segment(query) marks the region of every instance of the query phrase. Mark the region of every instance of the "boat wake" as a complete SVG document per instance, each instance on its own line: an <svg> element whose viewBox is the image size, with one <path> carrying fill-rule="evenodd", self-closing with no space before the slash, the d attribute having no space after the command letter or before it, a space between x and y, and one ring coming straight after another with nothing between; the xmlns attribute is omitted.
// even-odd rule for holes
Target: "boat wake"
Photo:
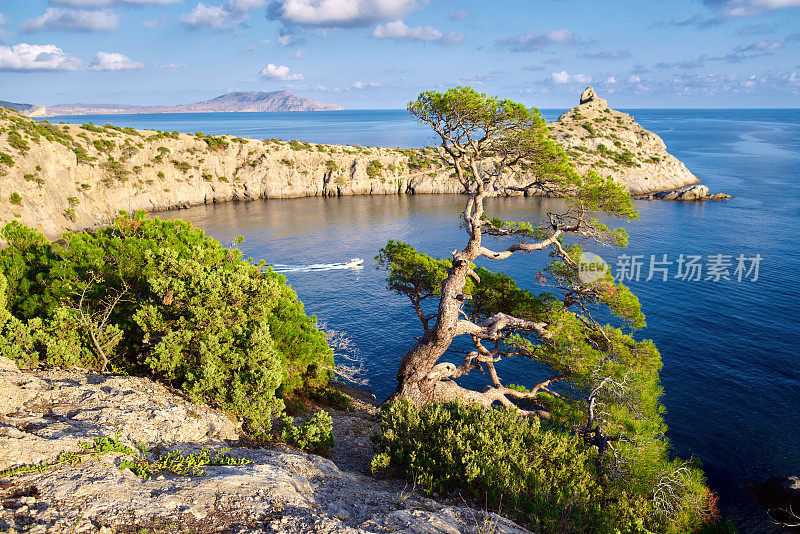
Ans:
<svg viewBox="0 0 800 534"><path fill-rule="evenodd" d="M363 259L357 258L353 258L347 262L329 263L323 263L303 265L272 264L271 266L274 272L278 273L297 272L309 272L354 269L363 269Z"/></svg>

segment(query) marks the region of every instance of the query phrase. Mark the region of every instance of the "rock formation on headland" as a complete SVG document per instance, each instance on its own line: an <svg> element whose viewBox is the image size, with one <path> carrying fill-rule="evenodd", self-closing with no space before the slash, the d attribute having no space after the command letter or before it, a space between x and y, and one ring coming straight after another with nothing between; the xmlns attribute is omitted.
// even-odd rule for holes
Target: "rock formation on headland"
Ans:
<svg viewBox="0 0 800 534"><path fill-rule="evenodd" d="M226 136L190 135L173 132L145 131L108 126L37 123L10 109L0 109L0 224L15 220L39 229L51 238L58 238L66 230L80 230L107 223L122 210L163 210L234 200L363 194L458 193L462 191L437 148L401 149L316 144L272 139L258 140ZM640 127L629 115L612 110L588 88L580 98L586 102L568 111L550 125L553 136L562 144L582 172L592 169L625 185L633 195L653 195L644 198L695 200L718 197L708 195L705 186L673 191L699 181L681 162L666 152L662 139ZM505 177L513 185L520 185L526 177Z"/></svg>
<svg viewBox="0 0 800 534"><path fill-rule="evenodd" d="M629 115L609 108L606 100L598 97L594 89L590 86L581 94L578 106L567 111L549 125L551 132L575 162L580 172L593 170L602 176L607 176L622 184L635 196L674 190L699 182L698 178L688 170L682 162L667 152L665 143L658 135L643 128ZM709 197L707 188L701 186L688 195L679 194L653 195L651 199L694 200L727 198L723 196Z"/></svg>
<svg viewBox="0 0 800 534"><path fill-rule="evenodd" d="M149 379L57 370L19 371L11 360L0 357L0 472L0 532L132 532L249 532L351 534L406 532L477 534L490 525L497 534L525 534L529 531L498 515L469 507L465 501L443 503L427 498L399 479L378 480L365 473L372 453L369 436L377 430L374 408L354 400L354 412L332 412L336 442L330 459L276 445L256 448L241 438L238 426L222 414L207 407L191 403ZM185 455L206 448L216 452L222 447L232 447L226 456L250 460L246 465L203 466L204 476L181 475L166 471L142 480L122 463L162 458L170 451L181 450ZM99 438L116 437L128 450L100 453L85 448ZM144 444L150 452L141 453Z"/></svg>

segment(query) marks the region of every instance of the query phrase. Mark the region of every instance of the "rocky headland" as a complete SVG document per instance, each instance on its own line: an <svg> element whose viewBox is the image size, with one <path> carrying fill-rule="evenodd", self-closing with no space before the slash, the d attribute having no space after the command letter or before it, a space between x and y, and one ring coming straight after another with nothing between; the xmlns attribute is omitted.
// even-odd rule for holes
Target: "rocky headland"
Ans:
<svg viewBox="0 0 800 534"><path fill-rule="evenodd" d="M335 444L329 459L282 446L254 446L231 419L207 406L195 404L168 388L144 378L59 370L20 371L11 360L0 357L0 531L39 533L250 532L350 534L387 533L476 534L480 532L524 534L529 531L463 498L425 498L413 485L400 480L374 478L367 473L372 450L369 436L377 431L376 407L354 399L352 411L332 410ZM184 457L204 451L223 452L227 465L202 465L196 470L165 469L140 476L127 466L160 460L179 450Z"/></svg>
<svg viewBox="0 0 800 534"><path fill-rule="evenodd" d="M710 195L705 185L692 186L700 181L684 164L667 151L666 144L658 135L643 128L628 114L609 108L607 100L599 98L592 87L588 87L580 96L579 105L567 111L556 120L548 125L552 134L572 158L580 172L592 170L603 176L624 184L633 197L651 200L717 200L730 197L726 195Z"/></svg>
<svg viewBox="0 0 800 534"><path fill-rule="evenodd" d="M273 139L256 140L223 135L187 134L93 125L55 124L36 122L11 109L0 108L0 224L15 220L38 229L51 238L58 238L65 230L81 230L105 224L123 210L164 210L235 200L367 194L460 193L460 189L438 148L402 149L317 144ZM632 194L654 199L695 200L716 199L683 164L667 152L664 142L656 135L643 129L628 115L611 109L589 89L581 96L582 103L549 125L555 139L564 147L582 171L592 169L625 185ZM525 178L506 177L507 184L521 185Z"/></svg>

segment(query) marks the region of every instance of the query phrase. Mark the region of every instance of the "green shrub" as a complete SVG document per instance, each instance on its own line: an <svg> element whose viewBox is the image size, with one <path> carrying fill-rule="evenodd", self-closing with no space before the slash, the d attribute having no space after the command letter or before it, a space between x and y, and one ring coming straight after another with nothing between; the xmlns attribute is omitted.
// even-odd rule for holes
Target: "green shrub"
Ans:
<svg viewBox="0 0 800 534"><path fill-rule="evenodd" d="M115 148L116 145L114 141L107 140L103 139L97 139L92 141L93 146L100 152L107 152Z"/></svg>
<svg viewBox="0 0 800 534"><path fill-rule="evenodd" d="M203 134L199 132L195 135L206 143L209 150L218 150L225 149L229 147L229 143L221 137L210 136Z"/></svg>
<svg viewBox="0 0 800 534"><path fill-rule="evenodd" d="M114 159L113 156L109 156L106 162L103 163L102 166L109 176L103 181L108 185L112 184L114 179L121 181L126 181L130 172L125 168L123 163Z"/></svg>
<svg viewBox="0 0 800 534"><path fill-rule="evenodd" d="M81 162L88 163L95 160L96 158L89 155L85 148L76 144L72 148L73 152L75 153L77 162Z"/></svg>
<svg viewBox="0 0 800 534"><path fill-rule="evenodd" d="M176 160L171 160L172 164L183 173L187 173L190 168L191 170L191 164L187 162L184 162Z"/></svg>
<svg viewBox="0 0 800 534"><path fill-rule="evenodd" d="M0 152L0 163L1 163L8 166L13 166L14 162L13 157L10 155L6 153L2 152Z"/></svg>
<svg viewBox="0 0 800 534"><path fill-rule="evenodd" d="M334 442L332 430L332 418L326 411L320 410L310 419L304 422L300 427L294 426L292 417L284 417L279 425L279 431L278 436L281 441L307 451L322 454L327 454L333 446Z"/></svg>
<svg viewBox="0 0 800 534"><path fill-rule="evenodd" d="M17 204L17 205L21 204L22 199L21 195L17 192L13 192L10 196L10 202L13 204Z"/></svg>
<svg viewBox="0 0 800 534"><path fill-rule="evenodd" d="M146 219L141 212L132 217L122 216L110 227L91 233L66 233L63 244L52 244L37 232L13 221L1 230L9 245L0 252L0 271L8 281L8 308L0 319L0 353L25 365L79 366L131 373L143 373L187 392L193 399L209 401L243 420L246 429L257 439L268 438L272 418L283 413L282 397L298 387L314 387L327 383L333 359L325 334L316 329L314 318L306 316L295 294L282 276L242 258L238 250L229 250L186 222ZM93 333L105 351L100 351L90 338ZM81 311L89 324L80 321ZM106 313L109 321L100 321Z"/></svg>
<svg viewBox="0 0 800 534"><path fill-rule="evenodd" d="M89 122L90 123L85 123L80 126L82 129L96 133L107 133L104 127L95 126L93 123Z"/></svg>
<svg viewBox="0 0 800 534"><path fill-rule="evenodd" d="M26 142L16 130L9 131L7 139L10 146L13 148L17 149L20 153L25 154L30 148L29 144Z"/></svg>
<svg viewBox="0 0 800 534"><path fill-rule="evenodd" d="M703 507L696 503L705 502L700 471L657 458L654 471L663 479L663 473L678 473L670 503L678 510L670 515L661 513L654 500L655 479L647 479L635 471L617 477L609 476L595 448L587 446L581 438L537 418L526 418L507 408L490 410L454 403L430 405L418 410L406 400L399 400L382 408L381 433L376 439L379 451L372 461L372 471L405 475L427 493L448 492L460 488L468 491L481 502L497 507L516 520L541 532L583 532L610 533L690 532L705 520Z"/></svg>
<svg viewBox="0 0 800 534"><path fill-rule="evenodd" d="M291 149L296 151L303 150L312 150L310 143L297 141L298 140L290 140L289 145Z"/></svg>
<svg viewBox="0 0 800 534"><path fill-rule="evenodd" d="M378 160L373 160L367 165L366 172L369 178L373 179L382 174L383 169L384 167L382 163Z"/></svg>

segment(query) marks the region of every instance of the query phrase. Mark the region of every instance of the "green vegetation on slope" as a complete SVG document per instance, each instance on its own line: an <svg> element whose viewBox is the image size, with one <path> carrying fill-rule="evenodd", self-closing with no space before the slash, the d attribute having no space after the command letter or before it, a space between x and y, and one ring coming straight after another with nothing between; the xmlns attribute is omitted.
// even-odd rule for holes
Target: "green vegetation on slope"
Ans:
<svg viewBox="0 0 800 534"><path fill-rule="evenodd" d="M465 489L478 500L538 532L549 533L685 533L694 531L713 518L706 508L707 492L701 470L681 461L652 458L650 462L637 462L616 471L609 470L610 460L586 445L581 437L565 432L546 420L521 416L513 409L503 408L490 410L458 403L433 404L418 408L402 398L382 409L381 436L375 438L380 451L372 461L372 471L406 476L427 493Z"/></svg>
<svg viewBox="0 0 800 534"><path fill-rule="evenodd" d="M131 217L123 215L111 226L92 233L65 233L63 244L52 244L38 232L13 221L2 229L2 236L9 244L0 253L0 355L11 358L24 368L45 365L69 368L75 366L125 373L145 374L185 391L194 399L211 402L243 420L249 433L260 440L270 438L271 420L283 414L283 398L299 388L319 386L328 382L333 357L324 333L318 330L284 277L242 258L240 251L228 249L187 222L147 219L141 212Z"/></svg>

